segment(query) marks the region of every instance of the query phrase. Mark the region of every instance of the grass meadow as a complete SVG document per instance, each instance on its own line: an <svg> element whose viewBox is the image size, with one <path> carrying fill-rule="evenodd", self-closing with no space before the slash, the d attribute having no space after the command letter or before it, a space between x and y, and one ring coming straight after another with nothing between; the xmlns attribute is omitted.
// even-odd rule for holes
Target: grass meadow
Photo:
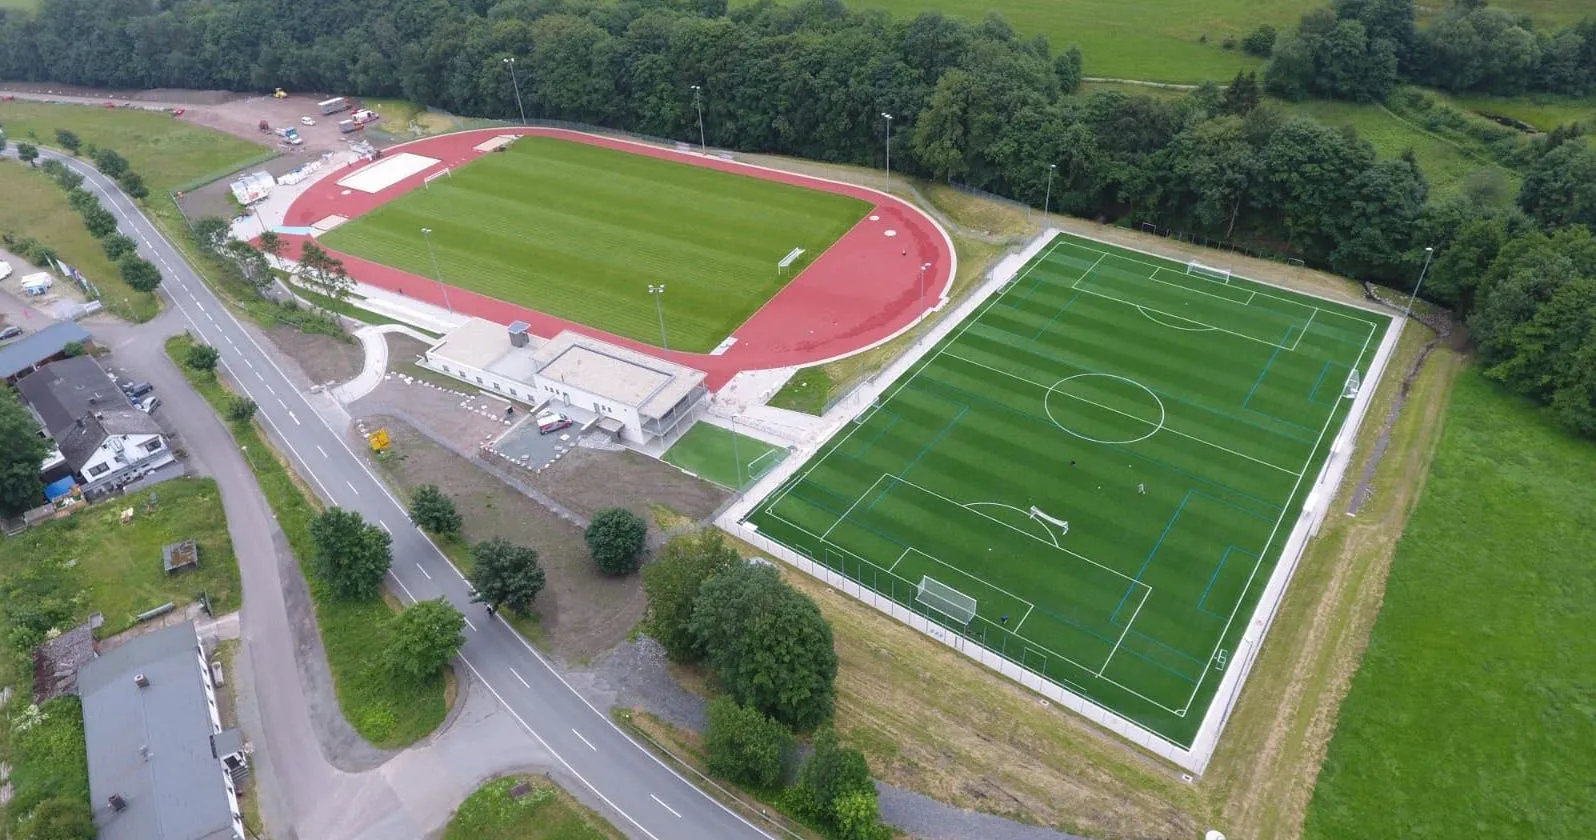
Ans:
<svg viewBox="0 0 1596 840"><path fill-rule="evenodd" d="M490 781L472 794L460 806L443 832L443 840L619 840L623 835L596 813L582 805L562 789L540 777L509 777ZM531 789L519 798L511 797L511 788L524 781Z"/></svg>
<svg viewBox="0 0 1596 840"><path fill-rule="evenodd" d="M1321 0L1141 0L1132 3L1115 0L1003 0L994 4L972 0L848 0L848 5L866 9L884 9L903 19L932 10L975 23L994 11L1010 23L1022 37L1041 35L1049 40L1058 54L1072 44L1081 45L1088 76L1194 84L1205 80L1226 81L1239 70L1262 67L1263 61L1235 49L1223 49L1226 38L1240 39L1261 24L1271 24L1282 32L1294 27L1304 13L1327 4ZM1542 26L1572 24L1591 13L1587 0L1494 0L1490 5L1528 13ZM1421 6L1420 25L1445 7L1439 4ZM752 4L753 0L734 0L734 4Z"/></svg>
<svg viewBox="0 0 1596 840"><path fill-rule="evenodd" d="M857 199L555 138L521 138L505 153L491 154L340 227L322 238L328 247L427 276L433 273L427 246L416 231L428 226L444 282L651 344L660 341L660 319L648 287L664 284L663 308L670 348L700 352L712 350L800 271L864 216L870 205ZM784 274L775 265L795 246L807 249L803 258Z"/></svg>
<svg viewBox="0 0 1596 840"><path fill-rule="evenodd" d="M1422 496L1397 548L1379 618L1341 714L1307 817L1305 836L1311 840L1364 836L1376 825L1384 835L1418 839L1481 836L1558 840L1588 836L1596 811L1590 788L1596 776L1596 719L1591 698L1596 695L1596 638L1591 631L1596 588L1589 560L1596 555L1596 509L1591 504L1590 477L1596 474L1596 447L1554 428L1537 410L1470 371L1456 383L1442 438Z"/></svg>
<svg viewBox="0 0 1596 840"><path fill-rule="evenodd" d="M1350 402L1342 396L1351 369L1365 371L1389 322L1384 317L1244 281L1187 275L1183 265L1064 235L867 410L748 517L765 533L1181 744L1189 744L1245 624L1244 613L1255 603ZM973 619L927 601L916 588L928 577L974 600Z"/></svg>

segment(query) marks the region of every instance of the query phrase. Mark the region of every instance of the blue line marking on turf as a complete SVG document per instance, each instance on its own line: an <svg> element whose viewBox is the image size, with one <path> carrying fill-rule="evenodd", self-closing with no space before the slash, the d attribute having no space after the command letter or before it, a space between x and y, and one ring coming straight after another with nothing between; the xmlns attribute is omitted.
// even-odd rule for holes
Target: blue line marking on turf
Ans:
<svg viewBox="0 0 1596 840"><path fill-rule="evenodd" d="M1162 543L1172 529L1181 512L1196 491L1190 489L1167 524L1158 541L1150 552L1139 570L1133 579L1133 585L1127 587L1126 591L1110 616L1110 623L1117 621L1117 617L1134 588L1134 584L1140 583L1140 579L1155 557Z"/></svg>
<svg viewBox="0 0 1596 840"><path fill-rule="evenodd" d="M865 455L881 437L898 424L900 417L896 414L879 408L877 413L885 413L888 421L860 448L856 454L850 455L843 453L843 457L847 457L854 460L862 459Z"/></svg>
<svg viewBox="0 0 1596 840"><path fill-rule="evenodd" d="M1232 545L1227 547L1219 563L1214 570L1204 590L1197 603L1197 610L1214 615L1218 615L1204 608L1204 603L1218 577L1225 565L1231 552L1238 550Z"/></svg>
<svg viewBox="0 0 1596 840"><path fill-rule="evenodd" d="M1039 339L1074 302L1082 294L1078 291L1069 300L1065 302L1051 318L1041 327L1037 331L1032 338L1033 341Z"/></svg>
<svg viewBox="0 0 1596 840"><path fill-rule="evenodd" d="M1285 340L1289 338L1294 325L1287 327L1285 336L1268 359L1264 368L1260 373L1252 387L1240 405L1245 409L1266 377L1273 363L1284 348Z"/></svg>
<svg viewBox="0 0 1596 840"><path fill-rule="evenodd" d="M1327 360L1322 368L1320 373L1313 386L1308 397L1310 403L1315 402L1315 398L1320 386L1333 363L1332 361Z"/></svg>

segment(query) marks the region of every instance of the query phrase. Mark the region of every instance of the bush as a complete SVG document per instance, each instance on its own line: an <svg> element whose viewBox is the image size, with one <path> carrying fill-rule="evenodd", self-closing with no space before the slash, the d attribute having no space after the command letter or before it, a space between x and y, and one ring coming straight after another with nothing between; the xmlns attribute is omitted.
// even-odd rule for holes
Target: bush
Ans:
<svg viewBox="0 0 1596 840"><path fill-rule="evenodd" d="M228 419L237 422L246 422L252 419L258 411L258 405L251 399L241 396L230 396L225 407L225 413Z"/></svg>
<svg viewBox="0 0 1596 840"><path fill-rule="evenodd" d="M220 361L220 354L217 348L203 344L196 343L190 345L185 354L184 365L193 370L210 373L214 373Z"/></svg>
<svg viewBox="0 0 1596 840"><path fill-rule="evenodd" d="M623 508L609 508L596 512L586 532L586 541L593 559L601 572L608 575L621 575L633 573L639 568L646 542L647 526L641 517Z"/></svg>
<svg viewBox="0 0 1596 840"><path fill-rule="evenodd" d="M1268 24L1262 24L1246 36L1242 42L1242 49L1247 53L1258 57L1267 58L1272 54L1278 33L1274 27Z"/></svg>
<svg viewBox="0 0 1596 840"><path fill-rule="evenodd" d="M142 178L135 172L128 170L118 177L117 181L125 193L135 200L142 200L148 196L149 192Z"/></svg>
<svg viewBox="0 0 1596 840"><path fill-rule="evenodd" d="M792 745L792 735L784 726L755 710L738 704L729 698L721 697L710 702L704 740L710 771L733 782L759 789L774 789L780 781L784 755Z"/></svg>
<svg viewBox="0 0 1596 840"><path fill-rule="evenodd" d="M119 234L111 234L104 238L101 243L107 258L114 262L121 260L126 256L136 252L136 243L126 236Z"/></svg>
<svg viewBox="0 0 1596 840"><path fill-rule="evenodd" d="M73 132L63 129L58 129L55 133L58 144L74 155L78 153L82 145L79 137Z"/></svg>
<svg viewBox="0 0 1596 840"><path fill-rule="evenodd" d="M462 526L462 518L452 500L435 485L429 484L417 488L411 501L409 512L412 522L427 530L440 535L453 536L458 534Z"/></svg>
<svg viewBox="0 0 1596 840"><path fill-rule="evenodd" d="M813 753L801 770L797 784L786 793L786 800L790 807L806 820L817 823L850 840L875 840L892 836L880 822L876 792L866 759L859 750L842 746L834 730L828 728L818 733L813 741Z"/></svg>
<svg viewBox="0 0 1596 840"><path fill-rule="evenodd" d="M97 833L88 802L61 797L55 797L40 803L21 825L21 829L17 837L21 840L95 840Z"/></svg>

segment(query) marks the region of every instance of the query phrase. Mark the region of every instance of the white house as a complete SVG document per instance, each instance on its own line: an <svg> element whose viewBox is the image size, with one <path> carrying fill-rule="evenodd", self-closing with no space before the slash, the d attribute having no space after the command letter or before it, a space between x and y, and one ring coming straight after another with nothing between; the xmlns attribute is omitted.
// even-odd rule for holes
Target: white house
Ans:
<svg viewBox="0 0 1596 840"><path fill-rule="evenodd" d="M675 436L689 427L709 398L704 372L568 330L547 341L531 335L525 322L515 322L507 327L482 319L472 319L448 333L422 357L421 365L536 408L544 405L594 417L592 424L637 445Z"/></svg>
<svg viewBox="0 0 1596 840"><path fill-rule="evenodd" d="M152 472L174 460L157 423L147 414L136 408L96 360L86 355L49 363L15 383L25 402L31 407L87 495L106 491Z"/></svg>

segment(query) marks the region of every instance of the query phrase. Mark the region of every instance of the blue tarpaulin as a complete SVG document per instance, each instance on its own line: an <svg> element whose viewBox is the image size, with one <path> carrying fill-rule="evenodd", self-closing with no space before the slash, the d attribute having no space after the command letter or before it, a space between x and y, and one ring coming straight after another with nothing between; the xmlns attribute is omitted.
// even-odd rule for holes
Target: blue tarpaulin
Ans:
<svg viewBox="0 0 1596 840"><path fill-rule="evenodd" d="M53 502L62 497L70 494L76 486L75 481L70 475L50 484L44 488L44 495L48 501Z"/></svg>

